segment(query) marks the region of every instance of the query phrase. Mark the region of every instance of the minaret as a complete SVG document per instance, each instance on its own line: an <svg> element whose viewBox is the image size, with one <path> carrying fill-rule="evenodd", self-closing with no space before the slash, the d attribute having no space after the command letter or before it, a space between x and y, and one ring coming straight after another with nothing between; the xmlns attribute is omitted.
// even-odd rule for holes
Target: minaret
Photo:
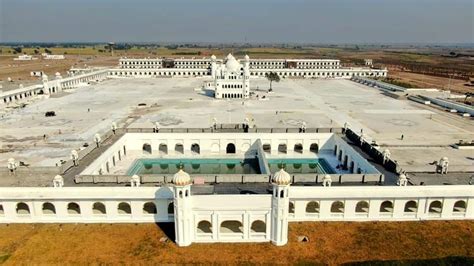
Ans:
<svg viewBox="0 0 474 266"><path fill-rule="evenodd" d="M288 241L288 232L289 194L289 189L291 181L291 177L283 168L274 174L272 181L273 188L272 203L272 213L271 236L271 240L274 245L281 246L286 245Z"/></svg>
<svg viewBox="0 0 474 266"><path fill-rule="evenodd" d="M244 63L243 84L243 94L244 98L249 98L250 92L249 94L250 86L250 59L248 55L245 55L244 59Z"/></svg>
<svg viewBox="0 0 474 266"><path fill-rule="evenodd" d="M189 175L181 169L173 176L173 180L174 188L173 190L174 194L174 212L175 232L176 242L178 246L189 246L192 242L193 236L192 215L191 211L192 207L191 196L191 185L192 181Z"/></svg>
<svg viewBox="0 0 474 266"><path fill-rule="evenodd" d="M46 94L50 94L48 82L49 80L48 81L48 76L45 74L43 74L42 77L43 89L43 93Z"/></svg>

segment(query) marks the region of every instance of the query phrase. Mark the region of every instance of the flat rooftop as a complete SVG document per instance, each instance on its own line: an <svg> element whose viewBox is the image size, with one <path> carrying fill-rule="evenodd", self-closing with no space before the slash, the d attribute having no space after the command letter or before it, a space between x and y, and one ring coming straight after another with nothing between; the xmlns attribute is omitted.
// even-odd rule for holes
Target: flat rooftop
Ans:
<svg viewBox="0 0 474 266"><path fill-rule="evenodd" d="M0 164L5 166L9 157L33 166L54 166L61 160L68 160L72 149L78 149L83 143L92 141L94 134L109 132L112 122L131 128L150 128L158 121L162 128L209 128L214 118L220 123L242 123L246 117L258 128L285 128L298 127L303 120L309 128L343 127L346 121L355 132L362 129L367 139L376 141L378 145L391 151L392 157L408 172L433 171L434 167L431 163L446 155L450 160L449 170L456 172L474 172L474 157L471 150L458 150L449 146L462 139L470 141L474 139L474 124L470 118L465 118L409 101L390 98L377 89L346 80L302 79L283 79L278 83L273 83L273 93L266 93L270 83L264 79L255 79L251 81L252 90L261 97L266 96L264 100L217 100L200 91L205 78L154 78L150 79L111 79L98 84L52 95L50 99L33 101L23 108L3 113L0 119L0 141L1 147ZM56 111L56 117L45 117L45 111ZM140 108L139 103L146 103Z"/></svg>

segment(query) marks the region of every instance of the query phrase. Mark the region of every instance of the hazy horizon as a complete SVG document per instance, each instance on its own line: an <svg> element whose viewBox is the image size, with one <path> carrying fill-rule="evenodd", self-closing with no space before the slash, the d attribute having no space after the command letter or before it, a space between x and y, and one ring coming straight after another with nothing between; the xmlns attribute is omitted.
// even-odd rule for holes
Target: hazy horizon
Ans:
<svg viewBox="0 0 474 266"><path fill-rule="evenodd" d="M162 43L248 43L255 44L266 43L279 44L283 43L330 44L474 44L474 1L466 0L419 0L415 1L405 0L341 0L337 1L321 0L308 1L304 0L258 0L254 1L208 0L195 1L191 0L160 1L144 0L131 1L119 0L0 0L0 42L111 42Z"/></svg>

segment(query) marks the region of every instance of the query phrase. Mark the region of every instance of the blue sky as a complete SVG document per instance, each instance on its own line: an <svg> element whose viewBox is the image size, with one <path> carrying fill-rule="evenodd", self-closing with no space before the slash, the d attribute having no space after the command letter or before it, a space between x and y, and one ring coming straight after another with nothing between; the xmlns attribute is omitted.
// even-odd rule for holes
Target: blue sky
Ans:
<svg viewBox="0 0 474 266"><path fill-rule="evenodd" d="M148 0L0 0L0 42L27 41L49 42L54 41L93 41L180 42L222 42L281 43L285 42L298 43L474 43L474 0L285 0L243 0L239 1L223 0L172 0L168 1Z"/></svg>

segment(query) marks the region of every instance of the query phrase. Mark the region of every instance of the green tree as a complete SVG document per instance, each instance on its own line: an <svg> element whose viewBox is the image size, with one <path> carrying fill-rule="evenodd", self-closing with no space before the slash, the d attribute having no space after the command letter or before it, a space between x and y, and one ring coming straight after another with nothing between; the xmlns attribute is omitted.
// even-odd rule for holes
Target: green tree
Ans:
<svg viewBox="0 0 474 266"><path fill-rule="evenodd" d="M272 91L272 83L273 81L278 82L280 81L280 78L277 73L273 72L269 72L265 74L265 76L270 82L270 87L269 91Z"/></svg>

